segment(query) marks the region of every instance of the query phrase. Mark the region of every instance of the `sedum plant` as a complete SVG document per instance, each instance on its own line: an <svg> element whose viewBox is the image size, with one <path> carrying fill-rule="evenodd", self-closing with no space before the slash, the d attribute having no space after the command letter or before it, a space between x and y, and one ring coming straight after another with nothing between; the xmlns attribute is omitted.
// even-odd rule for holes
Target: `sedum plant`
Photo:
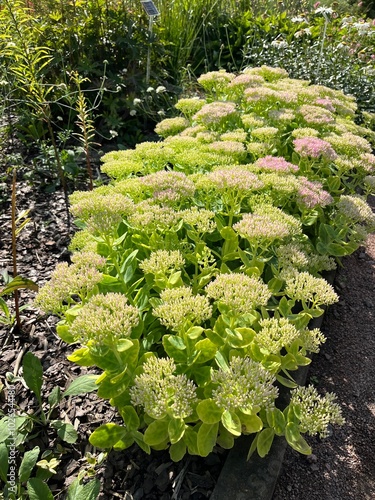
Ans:
<svg viewBox="0 0 375 500"><path fill-rule="evenodd" d="M353 99L336 90L289 78L285 70L264 67L247 69L239 75L218 71L201 76L202 95L199 99L184 97L177 105L184 118L162 121L157 129L165 139L159 142L138 144L134 150L108 152L103 158L103 171L112 178L111 184L71 195L71 209L80 228L71 242L72 264L60 264L36 297L36 306L60 316L57 333L65 341L78 347L68 359L80 365L99 367L98 394L118 409L124 424L104 423L89 437L93 446L122 450L135 442L146 452L168 448L172 459L179 460L187 453L206 456L218 445L230 449L240 434L254 434L249 456L256 450L261 457L267 455L275 436L284 436L292 447L305 455L312 452L302 434L326 436L328 423L341 425L344 421L334 395L319 396L313 388L299 388L292 376L299 366L308 365L326 338L318 328L310 329L308 324L339 298L322 273L335 269L338 259L355 251L375 225L375 218L364 197L370 192L375 163L371 150L372 132L354 123L356 105ZM290 403L284 408L279 401L280 385L291 391Z"/></svg>

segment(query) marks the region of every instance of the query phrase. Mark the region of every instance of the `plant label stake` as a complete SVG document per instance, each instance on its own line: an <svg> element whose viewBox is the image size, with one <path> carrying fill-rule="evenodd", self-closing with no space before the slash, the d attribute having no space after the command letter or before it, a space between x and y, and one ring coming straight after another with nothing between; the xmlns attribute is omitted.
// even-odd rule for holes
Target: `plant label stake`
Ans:
<svg viewBox="0 0 375 500"><path fill-rule="evenodd" d="M152 37L153 25L153 21L155 16L159 15L159 12L152 0L141 0L141 3L146 13L149 17L149 43L147 56L146 73L146 82L148 85L150 78L151 53Z"/></svg>

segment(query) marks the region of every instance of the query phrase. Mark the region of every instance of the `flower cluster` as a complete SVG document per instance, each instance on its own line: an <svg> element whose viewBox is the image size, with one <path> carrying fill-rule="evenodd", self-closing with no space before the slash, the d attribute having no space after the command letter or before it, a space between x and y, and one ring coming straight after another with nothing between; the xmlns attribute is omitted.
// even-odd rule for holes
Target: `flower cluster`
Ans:
<svg viewBox="0 0 375 500"><path fill-rule="evenodd" d="M169 275L174 271L182 268L185 262L183 256L179 250L166 251L168 250L157 250L152 252L149 258L142 261L139 266L145 274L148 273L156 275L158 274Z"/></svg>
<svg viewBox="0 0 375 500"><path fill-rule="evenodd" d="M301 233L301 223L294 217L273 206L260 205L254 209L254 213L244 214L241 220L232 226L241 236L250 241L268 242L270 243L278 239L282 239Z"/></svg>
<svg viewBox="0 0 375 500"><path fill-rule="evenodd" d="M214 222L215 213L212 211L204 209L198 209L196 206L191 208L187 209L180 212L181 217L184 222L195 229L199 233L210 233L214 231L216 227L215 220Z"/></svg>
<svg viewBox="0 0 375 500"><path fill-rule="evenodd" d="M215 280L206 286L207 296L223 304L229 308L231 314L237 316L243 314L247 314L258 307L267 305L268 301L272 295L266 284L260 278L250 277L241 273L234 273L230 274L221 274L215 278Z"/></svg>
<svg viewBox="0 0 375 500"><path fill-rule="evenodd" d="M118 293L96 294L80 309L79 313L73 322L70 328L70 332L77 341L89 347L100 346L114 347L118 340L126 338L130 336L132 328L136 326L139 322L139 314L137 308L128 304L125 295Z"/></svg>
<svg viewBox="0 0 375 500"><path fill-rule="evenodd" d="M334 117L332 113L328 110L319 106L307 105L303 105L299 108L299 112L303 118L306 124L319 127L319 126L323 126L328 125L334 123Z"/></svg>
<svg viewBox="0 0 375 500"><path fill-rule="evenodd" d="M34 301L35 305L45 311L60 315L63 311L67 309L71 303L77 302L73 297L78 296L79 300L85 299L87 296L102 279L103 275L98 269L104 267L106 260L94 252L80 253L75 254L75 258L76 262L70 265L64 262L58 264L52 274L50 279L39 291Z"/></svg>
<svg viewBox="0 0 375 500"><path fill-rule="evenodd" d="M191 98L182 98L176 103L175 107L183 113L186 117L190 117L196 113L206 104L206 100L201 99L198 97L195 97Z"/></svg>
<svg viewBox="0 0 375 500"><path fill-rule="evenodd" d="M187 178L185 174L181 172L165 171L163 170L143 177L141 182L145 186L150 189L155 199L166 202L169 201L177 201L183 198L187 198L193 196L195 191L195 186L193 182Z"/></svg>
<svg viewBox="0 0 375 500"><path fill-rule="evenodd" d="M334 424L343 425L345 422L339 405L335 402L336 396L331 393L327 393L324 397L319 395L316 389L311 385L307 387L299 387L291 391L292 395L290 404L293 409L294 407L300 421L300 428L302 432L306 432L312 435L318 434L322 438L327 437L328 433L328 424Z"/></svg>
<svg viewBox="0 0 375 500"><path fill-rule="evenodd" d="M297 201L302 205L310 209L314 208L317 206L325 207L333 202L332 196L326 191L322 188L322 184L318 181L310 181L305 177L299 177L299 187L297 191Z"/></svg>
<svg viewBox="0 0 375 500"><path fill-rule="evenodd" d="M178 117L171 118L165 119L158 123L155 128L155 132L162 137L166 137L177 134L183 130L188 126L189 122L184 118Z"/></svg>
<svg viewBox="0 0 375 500"><path fill-rule="evenodd" d="M305 351L312 353L318 353L320 349L320 345L326 342L326 338L320 329L316 328L312 329L306 328L300 332L299 339L300 342Z"/></svg>
<svg viewBox="0 0 375 500"><path fill-rule="evenodd" d="M256 174L252 173L245 169L238 167L234 167L229 169L218 169L209 174L208 175L209 180L215 185L218 190L222 191L232 189L238 192L243 192L256 190L262 187L263 183L258 178Z"/></svg>
<svg viewBox="0 0 375 500"><path fill-rule="evenodd" d="M338 296L331 285L324 279L315 277L307 272L290 272L290 274L286 276L285 294L294 300L309 304L313 307L318 307L322 305L330 305L338 301Z"/></svg>
<svg viewBox="0 0 375 500"><path fill-rule="evenodd" d="M357 223L363 223L370 226L370 228L375 227L375 215L369 205L365 200L358 196L342 195L336 205L339 213L352 222Z"/></svg>
<svg viewBox="0 0 375 500"><path fill-rule="evenodd" d="M221 102L220 101L206 104L193 116L193 120L208 127L214 127L212 128L220 127L225 121L227 119L236 115L236 106L234 103L226 102Z"/></svg>
<svg viewBox="0 0 375 500"><path fill-rule="evenodd" d="M163 232L172 229L179 219L179 214L171 208L167 206L160 206L147 200L141 202L136 205L133 213L128 218L129 223L136 228L146 232L151 232L158 231Z"/></svg>
<svg viewBox="0 0 375 500"><path fill-rule="evenodd" d="M271 354L278 354L282 349L291 345L295 340L299 338L300 334L299 330L288 320L283 318L278 319L276 318L272 318L268 319L264 319L260 321L261 330L257 333L256 340L260 347L264 349Z"/></svg>
<svg viewBox="0 0 375 500"><path fill-rule="evenodd" d="M168 328L177 332L181 330L188 321L195 325L199 325L212 316L212 309L207 298L201 295L194 295L191 288L187 287L177 287L179 288L166 289L161 292L160 297L162 303L153 309L153 314L160 319L160 322Z"/></svg>
<svg viewBox="0 0 375 500"><path fill-rule="evenodd" d="M257 160L255 163L256 166L265 171L273 171L281 173L289 173L298 171L298 166L291 163L287 161L282 157L267 156Z"/></svg>
<svg viewBox="0 0 375 500"><path fill-rule="evenodd" d="M187 378L185 374L175 375L176 366L173 360L166 358L157 358L152 356L142 365L143 373L135 377L133 386L130 390L131 401L134 405L143 407L145 412L151 417L155 419L161 419L167 415L177 418L185 418L189 416L193 413L194 406L197 401L196 390L194 383Z"/></svg>
<svg viewBox="0 0 375 500"><path fill-rule="evenodd" d="M320 139L316 137L305 137L303 138L295 139L293 142L296 152L302 157L307 157L316 159L321 158L328 160L335 160L337 156L330 143L324 140Z"/></svg>
<svg viewBox="0 0 375 500"><path fill-rule="evenodd" d="M220 369L211 371L211 379L213 383L219 385L212 391L212 398L221 409L232 411L239 410L249 413L256 412L263 408L271 409L274 405L274 401L278 395L278 390L273 384L276 378L260 364L249 358L232 357L227 370Z"/></svg>

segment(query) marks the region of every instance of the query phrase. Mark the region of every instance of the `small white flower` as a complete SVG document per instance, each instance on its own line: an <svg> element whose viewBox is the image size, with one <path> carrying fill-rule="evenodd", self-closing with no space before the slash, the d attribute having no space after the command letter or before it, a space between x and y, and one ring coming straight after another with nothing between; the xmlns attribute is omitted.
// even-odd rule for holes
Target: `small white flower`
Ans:
<svg viewBox="0 0 375 500"><path fill-rule="evenodd" d="M292 22L297 23L307 22L305 18L300 16L296 16L298 17L293 17L291 20Z"/></svg>
<svg viewBox="0 0 375 500"><path fill-rule="evenodd" d="M156 92L157 94L166 92L167 89L163 86L159 86L156 88Z"/></svg>
<svg viewBox="0 0 375 500"><path fill-rule="evenodd" d="M156 113L160 116L165 116L165 111L164 110L160 110Z"/></svg>
<svg viewBox="0 0 375 500"><path fill-rule="evenodd" d="M147 92L149 93L154 92L154 88L152 87L148 87L146 91Z"/></svg>
<svg viewBox="0 0 375 500"><path fill-rule="evenodd" d="M137 112L135 109L131 109L129 114L131 115L129 116L134 116L138 113Z"/></svg>
<svg viewBox="0 0 375 500"><path fill-rule="evenodd" d="M111 138L117 137L118 135L117 131L113 130L111 130L109 131Z"/></svg>
<svg viewBox="0 0 375 500"><path fill-rule="evenodd" d="M315 10L315 14L322 14L323 16L332 14L334 12L332 8L328 7L321 6L323 7L319 7Z"/></svg>
<svg viewBox="0 0 375 500"><path fill-rule="evenodd" d="M140 104L141 104L142 100L138 98L135 98L133 101L133 105L136 106Z"/></svg>

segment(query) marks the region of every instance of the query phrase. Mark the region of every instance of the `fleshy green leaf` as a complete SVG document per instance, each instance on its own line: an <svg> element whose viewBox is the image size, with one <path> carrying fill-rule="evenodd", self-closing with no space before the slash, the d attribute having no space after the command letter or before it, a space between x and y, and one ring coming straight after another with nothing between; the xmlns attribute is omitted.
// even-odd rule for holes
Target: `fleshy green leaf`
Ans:
<svg viewBox="0 0 375 500"><path fill-rule="evenodd" d="M271 428L266 428L261 431L258 436L257 445L257 450L260 457L265 457L268 453L272 445L275 434L274 430Z"/></svg>
<svg viewBox="0 0 375 500"><path fill-rule="evenodd" d="M209 455L212 451L216 443L218 432L219 427L219 423L213 424L207 424L203 423L200 427L198 432L197 443L199 455L204 457Z"/></svg>
<svg viewBox="0 0 375 500"><path fill-rule="evenodd" d="M77 432L73 426L72 424L63 422L56 420L58 421L53 421L51 422L51 426L56 429L57 429L57 433L60 438L67 443L72 444L76 442L78 438L78 436Z"/></svg>
<svg viewBox="0 0 375 500"><path fill-rule="evenodd" d="M136 431L139 427L140 425L140 421L137 413L133 406L128 405L121 408L119 408L119 411L126 427L129 431L135 430L133 431Z"/></svg>
<svg viewBox="0 0 375 500"><path fill-rule="evenodd" d="M67 356L67 359L79 365L80 366L91 366L95 364L90 354L90 352L88 348L84 347L76 350L70 355Z"/></svg>
<svg viewBox="0 0 375 500"><path fill-rule="evenodd" d="M168 430L169 422L168 420L156 420L149 425L144 434L144 439L145 443L151 446L155 446L160 444L164 442L169 436Z"/></svg>
<svg viewBox="0 0 375 500"><path fill-rule="evenodd" d="M236 436L240 436L241 434L241 422L237 414L236 413L225 410L222 415L221 417L221 421L224 427L231 433Z"/></svg>
<svg viewBox="0 0 375 500"><path fill-rule="evenodd" d="M183 440L181 440L176 443L172 444L170 447L169 452L171 459L175 462L179 462L183 458L186 453L186 445Z"/></svg>
<svg viewBox="0 0 375 500"><path fill-rule="evenodd" d="M311 448L306 441L302 436L299 430L299 426L294 422L290 422L286 425L285 432L285 437L287 441L290 446L301 454L310 455L312 452Z"/></svg>
<svg viewBox="0 0 375 500"><path fill-rule="evenodd" d="M82 484L80 479L77 478L69 487L68 490L67 500L96 500L99 494L100 490L100 481L97 479L92 480L86 484Z"/></svg>
<svg viewBox="0 0 375 500"><path fill-rule="evenodd" d="M202 422L208 424L214 424L220 421L223 412L212 399L205 399L198 404L196 410L199 417Z"/></svg>
<svg viewBox="0 0 375 500"><path fill-rule="evenodd" d="M89 441L93 446L104 449L113 447L127 432L126 428L117 424L113 423L104 424L95 430L90 436Z"/></svg>
<svg viewBox="0 0 375 500"><path fill-rule="evenodd" d="M169 438L171 443L174 444L180 441L184 434L186 425L185 424L184 420L181 418L172 418L169 423L168 426L168 430Z"/></svg>
<svg viewBox="0 0 375 500"><path fill-rule="evenodd" d="M263 423L261 418L256 415L248 415L244 413L241 412L239 416L240 416L241 424L245 427L244 432L249 434L259 432L263 427Z"/></svg>

